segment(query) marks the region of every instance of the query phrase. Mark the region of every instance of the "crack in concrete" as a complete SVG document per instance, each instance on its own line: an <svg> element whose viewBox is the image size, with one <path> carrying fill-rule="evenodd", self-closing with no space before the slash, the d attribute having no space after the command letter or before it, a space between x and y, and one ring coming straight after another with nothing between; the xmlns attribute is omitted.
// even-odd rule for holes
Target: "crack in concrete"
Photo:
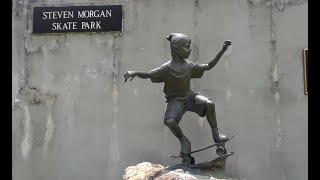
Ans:
<svg viewBox="0 0 320 180"><path fill-rule="evenodd" d="M198 13L199 4L199 0L195 0L195 25L194 23L195 31L195 35L194 40L195 46L194 50L195 54L195 58L196 62L199 62L199 46L198 31L198 21L197 16L198 18L198 14L197 11Z"/></svg>
<svg viewBox="0 0 320 180"><path fill-rule="evenodd" d="M273 16L273 12L274 8L272 7L270 8L271 13L270 22L271 40L271 45L272 49L271 49L273 64L272 70L271 74L273 82L273 91L274 93L279 92L279 82L281 77L281 73L280 69L278 65L278 57L276 53L277 49L276 44L276 38L275 25L276 27Z"/></svg>
<svg viewBox="0 0 320 180"><path fill-rule="evenodd" d="M43 151L46 152L47 152L49 143L51 142L53 135L55 127L54 122L52 116L51 110L53 103L54 105L55 99L54 97L48 97L46 100L46 104L49 112L47 121L45 134L43 144Z"/></svg>
<svg viewBox="0 0 320 180"><path fill-rule="evenodd" d="M281 72L278 63L279 60L277 54L277 40L276 31L275 29L276 25L274 19L274 9L277 7L271 6L270 7L270 23L271 43L271 48L272 58L273 64L271 70L272 86L272 90L274 99L276 106L275 105L276 121L276 129L274 133L275 133L275 146L276 150L279 150L281 143L282 145L283 137L283 131L281 127L280 112L280 90L279 85L281 77Z"/></svg>
<svg viewBox="0 0 320 180"><path fill-rule="evenodd" d="M119 149L118 138L117 117L118 108L119 94L117 85L118 71L119 71L117 65L116 59L116 55L117 47L115 42L116 36L117 35L113 36L112 46L113 60L113 91L112 95L113 101L113 107L114 109L112 119L112 129L110 139L110 143L109 154L111 158L112 156L111 162L114 163L118 163L120 160L120 154Z"/></svg>
<svg viewBox="0 0 320 180"><path fill-rule="evenodd" d="M286 8L298 5L301 5L305 3L307 1L305 0L275 0L271 1L271 6L276 7L279 11L283 11Z"/></svg>
<svg viewBox="0 0 320 180"><path fill-rule="evenodd" d="M23 107L25 119L24 128L24 137L21 143L21 150L22 156L25 160L26 159L28 158L30 153L32 149L33 139L32 133L32 129L31 118L29 109L27 105L26 105Z"/></svg>
<svg viewBox="0 0 320 180"><path fill-rule="evenodd" d="M301 5L307 2L307 0L247 0L248 3L251 8L260 7L262 6L275 7L280 11L282 11L287 8L294 6Z"/></svg>
<svg viewBox="0 0 320 180"><path fill-rule="evenodd" d="M194 58L193 62L194 61L197 63L199 63L199 59L200 55L199 50L199 42L198 31L199 27L198 22L198 16L199 4L199 0L195 0L194 3L194 12L195 16L194 29L195 30L194 43L193 53ZM195 79L197 80L194 80L195 88L198 93L201 93L199 92L200 88L200 83L199 79Z"/></svg>

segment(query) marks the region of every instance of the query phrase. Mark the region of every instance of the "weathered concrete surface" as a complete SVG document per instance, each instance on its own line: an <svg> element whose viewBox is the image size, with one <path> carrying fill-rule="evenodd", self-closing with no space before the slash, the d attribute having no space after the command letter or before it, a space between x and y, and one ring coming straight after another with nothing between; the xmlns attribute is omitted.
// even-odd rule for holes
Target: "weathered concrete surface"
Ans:
<svg viewBox="0 0 320 180"><path fill-rule="evenodd" d="M276 48L275 52L277 56L279 68L281 71L281 76L279 86L279 94L280 100L277 106L278 110L275 115L278 117L277 123L272 126L276 129L275 133L279 134L280 137L275 136L276 141L276 145L273 149L274 155L272 160L276 160L280 163L273 168L279 168L281 176L286 179L304 179L308 178L308 149L307 145L308 137L308 96L304 95L304 88L300 85L303 81L303 72L299 69L304 66L302 60L303 54L302 49L307 47L308 42L307 38L308 36L307 3L300 5L287 8L282 11L275 9L273 11L273 19L275 27L276 44ZM296 21L304 22L302 24L296 22Z"/></svg>
<svg viewBox="0 0 320 180"><path fill-rule="evenodd" d="M228 159L226 166L226 174L230 177L245 179L289 179L293 180L307 179L307 118L308 98L303 91L303 78L302 49L308 46L307 22L308 2L304 0L242 0L220 1L200 0L167 0L83 1L61 0L54 1L25 0L13 1L12 68L13 89L12 94L13 117L12 122L12 144L13 180L62 179L120 179L125 167L145 161L169 165L178 163L178 159L169 159L168 154L176 154L179 150L179 143L163 123L163 115L165 108L162 84L153 84L148 80L137 79L124 85L122 76L128 69L149 70L170 59L170 48L165 36L171 32L182 32L189 35L193 39L191 61L208 62L220 49L224 40L229 39L233 41L232 48L226 52L214 69L205 73L202 79L192 80L192 89L213 99L220 128L230 136L237 131L238 136L227 144L227 149L236 153ZM84 33L53 35L32 35L32 6L49 5L89 5L124 4L124 31L122 35L109 33L91 34ZM193 149L203 147L212 143L211 133L205 118L199 118L196 114L186 113L181 122L182 129L191 141ZM196 155L196 162L216 158L214 150L207 150Z"/></svg>

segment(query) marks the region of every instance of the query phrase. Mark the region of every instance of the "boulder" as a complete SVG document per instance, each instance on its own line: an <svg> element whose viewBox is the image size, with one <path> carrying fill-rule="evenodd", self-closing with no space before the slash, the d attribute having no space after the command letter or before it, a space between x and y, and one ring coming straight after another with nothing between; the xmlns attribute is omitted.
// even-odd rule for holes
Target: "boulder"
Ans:
<svg viewBox="0 0 320 180"><path fill-rule="evenodd" d="M149 163L151 162L143 162L134 166L130 166L125 169L125 171L123 175L123 180L233 180L231 179L218 179L214 177L205 175L198 174L194 174L191 172L187 171L184 169L182 169L168 170L168 168L163 166L164 165Z"/></svg>

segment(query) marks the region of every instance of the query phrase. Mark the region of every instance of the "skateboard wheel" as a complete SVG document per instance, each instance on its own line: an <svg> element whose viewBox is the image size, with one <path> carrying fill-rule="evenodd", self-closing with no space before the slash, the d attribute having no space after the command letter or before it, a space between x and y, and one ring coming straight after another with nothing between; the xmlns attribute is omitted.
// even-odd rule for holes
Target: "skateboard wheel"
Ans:
<svg viewBox="0 0 320 180"><path fill-rule="evenodd" d="M183 159L182 162L183 165L187 166L191 164L191 159L187 158L185 159Z"/></svg>
<svg viewBox="0 0 320 180"><path fill-rule="evenodd" d="M191 161L190 164L193 165L195 164L195 158L193 157L191 157Z"/></svg>
<svg viewBox="0 0 320 180"><path fill-rule="evenodd" d="M217 147L216 151L217 155L222 156L222 155L226 154L226 149L223 147Z"/></svg>

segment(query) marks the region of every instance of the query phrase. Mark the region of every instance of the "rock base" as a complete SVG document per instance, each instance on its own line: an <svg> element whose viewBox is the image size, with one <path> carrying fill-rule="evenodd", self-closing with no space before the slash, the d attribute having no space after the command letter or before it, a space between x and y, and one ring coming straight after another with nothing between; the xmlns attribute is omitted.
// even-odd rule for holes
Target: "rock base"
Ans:
<svg viewBox="0 0 320 180"><path fill-rule="evenodd" d="M196 169L181 165L177 165L166 167L163 166L159 164L155 164L148 162L142 162L144 163L140 163L135 166L131 166L126 168L124 173L123 176L123 180L234 180L229 178L224 177L224 172L216 169L214 170ZM222 179L220 178L223 177Z"/></svg>
<svg viewBox="0 0 320 180"><path fill-rule="evenodd" d="M218 157L216 159L203 162L192 165L186 166L179 164L167 167L163 170L168 170L166 171L181 169L186 172L189 172L195 175L206 176L211 177L222 178L226 178L225 173L224 175L225 169L226 158L234 154L235 153L231 152Z"/></svg>

